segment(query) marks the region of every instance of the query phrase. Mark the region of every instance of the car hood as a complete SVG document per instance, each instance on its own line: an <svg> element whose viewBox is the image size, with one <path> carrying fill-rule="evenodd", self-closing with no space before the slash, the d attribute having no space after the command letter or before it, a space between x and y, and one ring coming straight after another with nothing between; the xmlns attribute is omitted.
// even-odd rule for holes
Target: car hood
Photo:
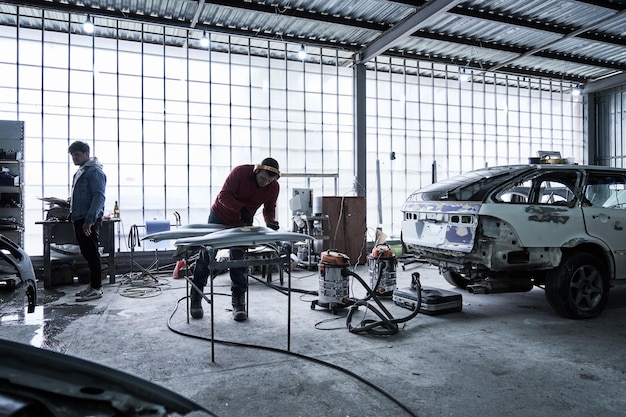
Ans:
<svg viewBox="0 0 626 417"><path fill-rule="evenodd" d="M174 412L184 416L193 411L204 411L211 415L215 415L202 406L170 390L148 381L111 368L78 358L16 342L0 339L0 408L11 410L8 415L39 416L37 417L60 416L68 417L93 415L138 416L167 416Z"/></svg>

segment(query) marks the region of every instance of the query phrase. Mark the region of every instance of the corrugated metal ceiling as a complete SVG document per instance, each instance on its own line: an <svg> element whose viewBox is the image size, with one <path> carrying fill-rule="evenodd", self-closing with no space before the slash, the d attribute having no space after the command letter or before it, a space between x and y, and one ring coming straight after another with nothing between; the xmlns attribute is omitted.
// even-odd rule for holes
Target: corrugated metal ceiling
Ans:
<svg viewBox="0 0 626 417"><path fill-rule="evenodd" d="M0 2L0 24L15 24L17 12L22 26L41 27L41 10L46 10L46 29L63 31L70 19L79 30L79 24L89 12L97 25L96 35L162 42L163 27L171 28L166 32L168 44L193 46L204 32L290 42L294 44L337 49L356 62L367 62L380 54L456 65L470 69L475 74L482 72L497 72L562 80L583 84L608 86L624 82L626 75L626 0L434 0L428 1L406 0L387 1L383 0L235 0L207 1L173 0L42 0Z"/></svg>

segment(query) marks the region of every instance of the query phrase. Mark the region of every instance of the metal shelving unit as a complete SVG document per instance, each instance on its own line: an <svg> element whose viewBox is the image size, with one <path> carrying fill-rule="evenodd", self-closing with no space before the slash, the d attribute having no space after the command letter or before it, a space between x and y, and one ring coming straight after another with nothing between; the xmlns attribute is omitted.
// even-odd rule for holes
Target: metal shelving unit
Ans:
<svg viewBox="0 0 626 417"><path fill-rule="evenodd" d="M24 214L23 197L24 161L23 157L24 151L24 122L0 120L0 233L21 247L24 247Z"/></svg>
<svg viewBox="0 0 626 417"><path fill-rule="evenodd" d="M295 252L298 258L298 266L311 270L317 268L322 246L321 242L330 241L330 225L329 216L325 214L317 214L313 215L304 215L300 216L303 221L302 228L294 224L294 231L308 235L312 237L314 241L307 241L301 242L299 247ZM332 248L332 243L329 244Z"/></svg>

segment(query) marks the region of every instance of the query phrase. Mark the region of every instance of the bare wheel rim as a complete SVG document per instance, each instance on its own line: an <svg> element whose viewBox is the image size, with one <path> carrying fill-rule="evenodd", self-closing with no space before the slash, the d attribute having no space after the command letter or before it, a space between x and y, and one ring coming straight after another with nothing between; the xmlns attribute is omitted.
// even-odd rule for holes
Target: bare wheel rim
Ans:
<svg viewBox="0 0 626 417"><path fill-rule="evenodd" d="M586 265L581 266L573 272L570 284L570 297L577 308L583 311L589 311L596 307L602 300L603 288L603 284L601 275L597 269L592 265Z"/></svg>

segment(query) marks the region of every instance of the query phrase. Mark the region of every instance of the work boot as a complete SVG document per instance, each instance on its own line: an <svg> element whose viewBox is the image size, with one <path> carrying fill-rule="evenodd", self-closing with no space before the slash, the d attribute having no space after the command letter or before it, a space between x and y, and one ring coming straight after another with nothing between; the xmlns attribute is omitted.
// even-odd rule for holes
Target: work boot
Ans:
<svg viewBox="0 0 626 417"><path fill-rule="evenodd" d="M202 295L204 286L198 286L200 293L193 287L191 289L191 308L190 306L191 316L194 318L199 319L203 317L203 309L201 304L203 299Z"/></svg>
<svg viewBox="0 0 626 417"><path fill-rule="evenodd" d="M235 321L244 321L248 318L245 306L245 292L241 293L237 293L233 292L232 295L232 307L233 317Z"/></svg>

